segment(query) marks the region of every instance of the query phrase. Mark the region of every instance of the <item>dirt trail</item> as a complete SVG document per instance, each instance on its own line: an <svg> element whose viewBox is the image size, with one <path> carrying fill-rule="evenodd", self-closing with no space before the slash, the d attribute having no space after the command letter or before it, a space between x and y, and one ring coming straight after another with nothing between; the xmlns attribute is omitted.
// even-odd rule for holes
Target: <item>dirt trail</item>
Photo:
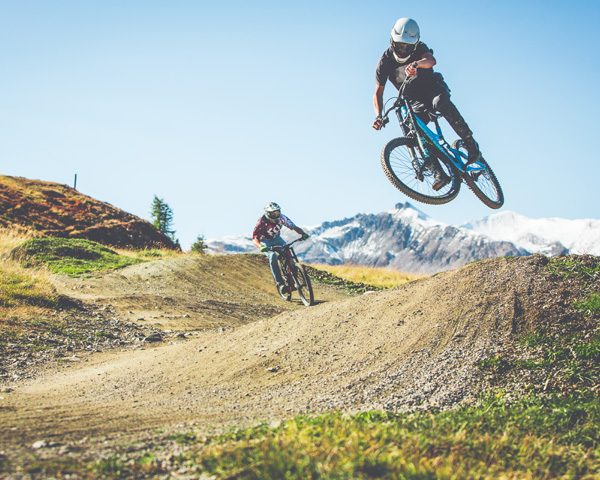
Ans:
<svg viewBox="0 0 600 480"><path fill-rule="evenodd" d="M20 386L2 401L0 412L0 437L8 440L14 452L27 449L34 441L42 439L57 441L90 451L107 441L109 445L122 444L149 433L152 428L171 428L192 422L204 428L238 425L335 408L350 411L378 408L398 410L434 406L446 407L471 398L485 385L477 362L506 348L521 330L541 319L563 314L565 301L562 282L548 278L543 257L483 261L391 290L317 305L312 308L286 312L219 333L212 331L201 332L191 340L143 350L102 354L90 358L86 364L70 367Z"/></svg>
<svg viewBox="0 0 600 480"><path fill-rule="evenodd" d="M193 330L218 327L232 327L298 308L300 302L283 303L276 293L272 278L264 258L256 255L205 256L187 255L135 265L109 274L83 279L56 278L55 285L59 291L71 297L101 305L114 311L118 318L143 324L178 330ZM317 301L325 302L348 297L341 290L315 284Z"/></svg>

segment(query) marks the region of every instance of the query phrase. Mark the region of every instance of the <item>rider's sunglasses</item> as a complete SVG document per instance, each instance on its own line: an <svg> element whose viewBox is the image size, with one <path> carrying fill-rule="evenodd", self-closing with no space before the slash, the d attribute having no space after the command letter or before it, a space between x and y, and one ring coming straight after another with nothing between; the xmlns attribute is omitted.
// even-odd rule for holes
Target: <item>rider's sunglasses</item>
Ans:
<svg viewBox="0 0 600 480"><path fill-rule="evenodd" d="M415 45L401 42L396 42L392 41L391 43L393 50L398 56L403 57L407 56L413 52L415 48Z"/></svg>
<svg viewBox="0 0 600 480"><path fill-rule="evenodd" d="M279 218L281 214L280 211L272 211L274 212L269 212L268 215L269 218L274 219Z"/></svg>

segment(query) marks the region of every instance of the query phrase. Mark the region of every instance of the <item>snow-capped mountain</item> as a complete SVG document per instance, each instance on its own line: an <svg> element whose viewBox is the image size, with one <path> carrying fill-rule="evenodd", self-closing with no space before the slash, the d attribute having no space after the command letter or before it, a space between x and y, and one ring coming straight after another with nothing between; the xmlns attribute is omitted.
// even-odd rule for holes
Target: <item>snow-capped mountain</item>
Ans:
<svg viewBox="0 0 600 480"><path fill-rule="evenodd" d="M327 222L311 230L311 241L301 245L296 249L305 261L319 263L348 263L390 267L410 272L430 273L457 267L477 259L510 255L515 256L529 253L508 242L492 240L485 236L434 220L407 203L397 205L394 210L377 214L359 214L354 217L334 222Z"/></svg>
<svg viewBox="0 0 600 480"><path fill-rule="evenodd" d="M312 234L309 241L297 244L296 251L305 262L335 264L348 263L375 266L384 266L415 273L431 273L458 267L474 260L500 256L518 256L539 253L550 255L573 253L586 253L600 255L600 220L569 220L556 218L542 219L532 219L510 212L498 213L462 226L448 225L433 219L408 203L399 203L393 210L376 214L359 214L353 217L325 223L307 230ZM231 253L254 252L255 248L250 237L229 237L218 240L209 240L208 244L211 252Z"/></svg>
<svg viewBox="0 0 600 480"><path fill-rule="evenodd" d="M463 227L496 240L510 241L516 245L533 253L541 253L552 255L563 253L589 254L600 255L600 220L588 219L575 219L549 218L531 219L513 212L501 212L489 216L483 219L462 226Z"/></svg>

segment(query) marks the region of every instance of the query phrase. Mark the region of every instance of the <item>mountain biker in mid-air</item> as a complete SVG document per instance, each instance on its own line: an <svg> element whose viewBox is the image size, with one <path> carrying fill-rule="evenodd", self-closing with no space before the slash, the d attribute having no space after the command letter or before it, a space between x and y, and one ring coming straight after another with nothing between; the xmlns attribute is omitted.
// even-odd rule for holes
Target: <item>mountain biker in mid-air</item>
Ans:
<svg viewBox="0 0 600 480"><path fill-rule="evenodd" d="M267 255L272 274L279 292L285 294L290 292L285 291L287 288L283 280L277 259L277 253L270 249L274 246L284 246L286 243L280 235L281 229L284 226L300 234L302 240L308 239L309 235L302 229L298 227L287 217L281 213L281 208L276 202L270 202L264 209L265 213L261 216L256 225L253 232L253 242L258 249Z"/></svg>
<svg viewBox="0 0 600 480"><path fill-rule="evenodd" d="M420 30L415 20L408 18L399 18L391 31L391 46L383 53L376 70L376 87L373 100L376 117L372 127L379 131L383 126L382 113L384 88L388 79L398 90L408 76L409 78L404 89L404 96L409 100L414 111L425 123L429 122L427 111L439 111L462 140L467 151L469 164L477 161L480 156L478 144L473 138L473 134L463 117L450 99L450 91L441 74L433 71L433 67L436 63L432 50L424 43L420 41ZM450 179L443 171L437 159L432 159L435 179L432 188L437 191L449 183Z"/></svg>

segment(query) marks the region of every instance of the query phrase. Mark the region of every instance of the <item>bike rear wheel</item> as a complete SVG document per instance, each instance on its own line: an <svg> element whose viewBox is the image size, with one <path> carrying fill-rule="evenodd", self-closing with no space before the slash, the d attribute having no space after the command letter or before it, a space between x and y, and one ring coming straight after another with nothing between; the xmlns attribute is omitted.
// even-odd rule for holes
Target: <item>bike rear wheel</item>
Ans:
<svg viewBox="0 0 600 480"><path fill-rule="evenodd" d="M482 157L476 162L483 166L484 170L463 173L463 177L466 184L483 203L490 208L494 209L498 209L502 207L504 203L504 197L502 189L493 171L489 165ZM458 140L453 143L453 148L460 150L466 153L462 140Z"/></svg>
<svg viewBox="0 0 600 480"><path fill-rule="evenodd" d="M303 265L296 265L295 272L294 276L297 284L297 288L298 294L302 302L306 306L312 306L314 303L314 295L312 285L309 277Z"/></svg>
<svg viewBox="0 0 600 480"><path fill-rule="evenodd" d="M461 180L448 160L444 158L439 158L439 162L443 172L451 178L450 183L437 191L432 188L434 183L433 168L426 166L429 161L421 158L412 159L411 148L418 152L416 140L405 137L400 137L392 140L385 145L381 154L381 165L389 181L399 190L410 198L428 204L444 204L454 199L459 194Z"/></svg>

